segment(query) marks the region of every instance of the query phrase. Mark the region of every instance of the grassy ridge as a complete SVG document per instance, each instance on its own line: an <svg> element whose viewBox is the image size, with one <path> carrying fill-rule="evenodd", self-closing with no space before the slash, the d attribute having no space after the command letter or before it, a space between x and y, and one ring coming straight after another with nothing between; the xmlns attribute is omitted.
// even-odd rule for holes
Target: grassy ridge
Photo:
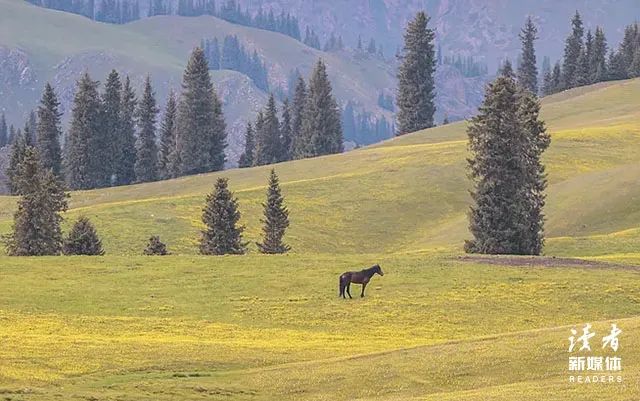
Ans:
<svg viewBox="0 0 640 401"><path fill-rule="evenodd" d="M465 171L466 143L463 123L456 123L388 141L380 145L343 154L276 165L292 214L292 224L289 239L296 253L365 253L440 248L458 250L467 235L465 214L468 206L468 182ZM640 177L640 166L636 157L640 152L640 113L631 100L640 96L640 79L597 86L577 90L573 97L563 94L544 99L543 115L552 134L552 144L545 157L550 185L547 211L548 247L554 254L571 255L589 254L593 255L633 251L638 244L637 235L613 244L605 236L629 233L640 226L640 188L634 184ZM176 253L195 253L204 195L210 191L217 173L155 183L103 190L73 193L68 219L86 214L95 220L104 237L107 251L118 254L140 254L149 235L161 234ZM253 241L259 238L261 207L269 167L224 171L240 199L248 238ZM0 232L10 229L12 198L0 198ZM585 253L581 238L590 238L589 252Z"/></svg>

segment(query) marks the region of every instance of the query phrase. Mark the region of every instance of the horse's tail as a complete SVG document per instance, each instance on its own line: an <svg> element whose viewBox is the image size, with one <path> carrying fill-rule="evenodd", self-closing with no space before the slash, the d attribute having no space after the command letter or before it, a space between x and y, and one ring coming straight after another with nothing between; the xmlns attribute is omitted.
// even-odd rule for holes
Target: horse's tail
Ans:
<svg viewBox="0 0 640 401"><path fill-rule="evenodd" d="M340 275L339 278L339 296L340 296L344 295L345 287L346 287L344 277L344 275Z"/></svg>

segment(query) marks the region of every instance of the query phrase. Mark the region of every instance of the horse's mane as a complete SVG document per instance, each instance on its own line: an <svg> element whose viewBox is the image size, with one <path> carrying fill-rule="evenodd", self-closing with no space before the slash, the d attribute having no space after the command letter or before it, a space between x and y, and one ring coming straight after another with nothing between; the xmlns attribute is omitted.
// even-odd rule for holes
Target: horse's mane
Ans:
<svg viewBox="0 0 640 401"><path fill-rule="evenodd" d="M368 272L375 271L380 268L379 267L378 265L376 265L372 266L372 267L361 270L361 272Z"/></svg>

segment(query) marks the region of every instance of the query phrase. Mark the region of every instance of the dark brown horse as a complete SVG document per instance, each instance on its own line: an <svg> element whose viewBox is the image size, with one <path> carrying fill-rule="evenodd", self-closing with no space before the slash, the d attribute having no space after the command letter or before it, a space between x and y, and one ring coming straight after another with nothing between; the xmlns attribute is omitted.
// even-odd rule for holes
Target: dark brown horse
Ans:
<svg viewBox="0 0 640 401"><path fill-rule="evenodd" d="M340 297L341 296L346 299L345 292L351 299L350 288L350 283L362 284L362 288L361 297L364 297L365 289L374 274L378 274L382 277L384 274L380 266L377 264L370 268L355 272L356 271L347 272L343 273L339 278Z"/></svg>

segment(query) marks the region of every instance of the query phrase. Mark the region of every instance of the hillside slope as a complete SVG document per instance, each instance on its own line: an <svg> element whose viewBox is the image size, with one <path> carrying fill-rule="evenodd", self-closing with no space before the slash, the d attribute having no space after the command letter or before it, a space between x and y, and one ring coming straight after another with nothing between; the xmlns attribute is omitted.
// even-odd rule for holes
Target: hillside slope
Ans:
<svg viewBox="0 0 640 401"><path fill-rule="evenodd" d="M458 250L467 236L468 182L465 172L466 140L463 122L415 133L344 154L284 163L274 166L280 175L291 214L291 228L288 240L296 253L356 253L410 251L438 248ZM581 88L544 99L543 116L552 135L552 144L545 157L550 184L547 210L547 253L566 255L594 255L629 251L640 245L640 187L634 185L640 178L640 111L636 107L640 92L640 79ZM84 213L95 220L104 237L107 251L118 254L138 254L149 235L160 234L176 253L195 253L204 195L211 190L216 176L229 176L231 187L239 197L248 239L257 240L259 236L261 209L269 167L227 170L221 173L186 177L170 181L93 191L73 193L67 221ZM0 198L0 232L9 231L13 198Z"/></svg>

